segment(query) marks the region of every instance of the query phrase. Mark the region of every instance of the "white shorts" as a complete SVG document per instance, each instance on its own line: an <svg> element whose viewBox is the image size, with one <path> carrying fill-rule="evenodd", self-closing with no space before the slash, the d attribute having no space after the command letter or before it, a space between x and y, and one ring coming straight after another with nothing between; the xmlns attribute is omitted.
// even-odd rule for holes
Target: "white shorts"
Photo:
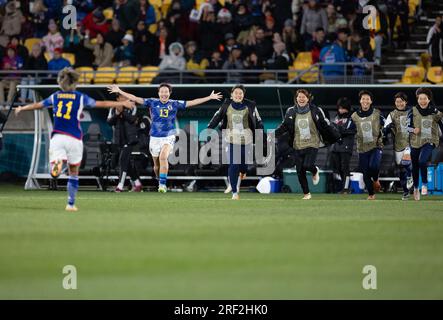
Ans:
<svg viewBox="0 0 443 320"><path fill-rule="evenodd" d="M80 165L83 155L83 144L82 140L79 140L70 136L62 134L56 134L51 138L50 143L49 154L50 162L53 163L59 160L67 161L68 164L73 165Z"/></svg>
<svg viewBox="0 0 443 320"><path fill-rule="evenodd" d="M167 144L171 146L171 148L170 152L172 152L174 146L175 140L175 135L170 135L172 136L162 137L150 137L149 147L151 155L154 157L159 157L161 151L163 147L163 146Z"/></svg>
<svg viewBox="0 0 443 320"><path fill-rule="evenodd" d="M395 155L395 161L397 165L400 165L403 158L406 156L406 158L410 158L410 149L411 148L407 147L403 150L398 152L396 150Z"/></svg>

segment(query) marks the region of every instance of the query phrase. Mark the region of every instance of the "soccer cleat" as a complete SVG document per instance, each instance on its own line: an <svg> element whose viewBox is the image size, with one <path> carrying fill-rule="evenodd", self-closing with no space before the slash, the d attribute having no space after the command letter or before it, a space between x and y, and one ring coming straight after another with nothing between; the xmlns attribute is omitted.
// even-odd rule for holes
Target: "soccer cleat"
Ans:
<svg viewBox="0 0 443 320"><path fill-rule="evenodd" d="M234 193L232 196L232 200L239 200L240 199L238 193Z"/></svg>
<svg viewBox="0 0 443 320"><path fill-rule="evenodd" d="M306 193L302 199L303 200L310 200L312 197L310 193L307 194Z"/></svg>
<svg viewBox="0 0 443 320"><path fill-rule="evenodd" d="M369 195L367 199L368 200L375 200L376 199L375 195Z"/></svg>
<svg viewBox="0 0 443 320"><path fill-rule="evenodd" d="M420 199L420 190L418 188L414 188L414 200L419 201Z"/></svg>
<svg viewBox="0 0 443 320"><path fill-rule="evenodd" d="M143 192L143 186L141 185L137 185L139 186L134 186L131 190L130 192Z"/></svg>
<svg viewBox="0 0 443 320"><path fill-rule="evenodd" d="M70 205L68 204L65 209L65 210L70 212L74 212L78 211L77 207L74 205Z"/></svg>
<svg viewBox="0 0 443 320"><path fill-rule="evenodd" d="M313 185L317 185L319 182L320 180L319 169L316 165L317 172L316 174L312 176Z"/></svg>
<svg viewBox="0 0 443 320"><path fill-rule="evenodd" d="M118 187L116 187L114 191L114 192L119 193L123 192L123 190Z"/></svg>
<svg viewBox="0 0 443 320"><path fill-rule="evenodd" d="M377 181L373 181L373 187L375 192L378 193L379 193L381 189L381 185L379 181L380 180L375 180Z"/></svg>
<svg viewBox="0 0 443 320"><path fill-rule="evenodd" d="M52 165L51 172L51 176L54 178L58 178L60 175L62 171L63 165L63 161L61 160L56 160Z"/></svg>
<svg viewBox="0 0 443 320"><path fill-rule="evenodd" d="M158 188L158 192L162 193L166 193L167 192L167 188L166 185L162 185L160 184Z"/></svg>
<svg viewBox="0 0 443 320"><path fill-rule="evenodd" d="M407 200L411 197L410 196L409 192L404 192L402 196L402 200Z"/></svg>
<svg viewBox="0 0 443 320"><path fill-rule="evenodd" d="M412 177L409 177L407 180L407 188L410 189L413 187L413 181Z"/></svg>
<svg viewBox="0 0 443 320"><path fill-rule="evenodd" d="M425 185L423 185L421 189L421 195L423 196L427 196L428 194L428 187Z"/></svg>
<svg viewBox="0 0 443 320"><path fill-rule="evenodd" d="M231 192L232 192L232 188L230 184L229 184L225 190L224 193L227 194Z"/></svg>

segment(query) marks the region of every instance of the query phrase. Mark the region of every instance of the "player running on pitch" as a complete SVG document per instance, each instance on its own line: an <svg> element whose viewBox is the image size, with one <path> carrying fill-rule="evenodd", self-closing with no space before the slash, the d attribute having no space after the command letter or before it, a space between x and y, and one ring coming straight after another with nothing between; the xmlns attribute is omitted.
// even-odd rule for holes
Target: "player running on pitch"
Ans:
<svg viewBox="0 0 443 320"><path fill-rule="evenodd" d="M79 183L78 179L79 169L82 160L83 152L82 132L80 124L80 116L84 107L110 108L115 107L123 107L132 109L134 105L131 101L118 102L114 101L97 101L82 93L75 90L80 76L77 72L70 68L65 68L58 73L57 81L61 89L42 101L15 108L15 115L17 115L22 111L26 111L39 109L53 107L54 127L50 144L49 152L51 167L51 176L58 177L62 171L63 162L67 162L69 170L69 176L67 185L68 197L67 211L77 211L75 204Z"/></svg>
<svg viewBox="0 0 443 320"><path fill-rule="evenodd" d="M154 163L154 171L159 181L159 186L158 191L164 194L167 190L166 185L169 165L168 158L172 151L175 141L176 130L175 123L178 110L181 110L207 102L211 100L216 100L221 101L222 95L213 91L209 96L188 101L180 100L173 100L169 98L172 92L172 86L166 83L161 83L158 88L158 94L159 98L149 98L145 99L122 91L117 85L112 85L108 87L109 93L117 93L138 104L146 106L150 111L152 122L151 126L149 147Z"/></svg>

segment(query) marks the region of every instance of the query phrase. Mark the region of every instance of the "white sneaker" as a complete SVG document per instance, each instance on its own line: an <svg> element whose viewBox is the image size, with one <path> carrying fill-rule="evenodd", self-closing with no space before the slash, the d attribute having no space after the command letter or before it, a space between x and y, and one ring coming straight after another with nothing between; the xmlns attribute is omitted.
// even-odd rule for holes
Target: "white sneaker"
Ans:
<svg viewBox="0 0 443 320"><path fill-rule="evenodd" d="M238 193L234 193L232 196L232 200L239 200L239 197Z"/></svg>
<svg viewBox="0 0 443 320"><path fill-rule="evenodd" d="M310 200L312 197L310 193L307 194L306 193L302 199L303 200Z"/></svg>
<svg viewBox="0 0 443 320"><path fill-rule="evenodd" d="M158 188L158 192L161 193L165 193L167 192L167 188L166 185L162 185L160 184Z"/></svg>
<svg viewBox="0 0 443 320"><path fill-rule="evenodd" d="M317 185L319 182L320 180L319 169L316 165L317 172L316 174L312 176L313 185Z"/></svg>
<svg viewBox="0 0 443 320"><path fill-rule="evenodd" d="M421 195L426 196L428 195L428 187L425 185L423 185L421 191Z"/></svg>
<svg viewBox="0 0 443 320"><path fill-rule="evenodd" d="M420 199L420 190L418 188L414 188L414 200L419 201Z"/></svg>
<svg viewBox="0 0 443 320"><path fill-rule="evenodd" d="M225 190L224 193L227 194L231 192L232 192L232 188L230 184L229 184Z"/></svg>
<svg viewBox="0 0 443 320"><path fill-rule="evenodd" d="M72 205L72 206L68 204L65 209L67 211L74 212L78 211L77 207L74 205Z"/></svg>
<svg viewBox="0 0 443 320"><path fill-rule="evenodd" d="M410 189L413 187L413 178L411 177L410 176L407 180L407 188Z"/></svg>

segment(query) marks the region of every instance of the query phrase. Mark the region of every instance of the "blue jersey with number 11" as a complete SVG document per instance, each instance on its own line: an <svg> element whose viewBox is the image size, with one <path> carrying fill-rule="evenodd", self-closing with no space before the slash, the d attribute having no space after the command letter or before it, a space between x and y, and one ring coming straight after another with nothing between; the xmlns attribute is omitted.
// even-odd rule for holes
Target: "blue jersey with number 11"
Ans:
<svg viewBox="0 0 443 320"><path fill-rule="evenodd" d="M54 128L52 134L53 135L58 133L68 135L80 140L82 139L82 132L80 124L80 116L84 107L95 107L96 101L83 93L76 91L57 91L42 102L44 107L48 107L53 106Z"/></svg>

